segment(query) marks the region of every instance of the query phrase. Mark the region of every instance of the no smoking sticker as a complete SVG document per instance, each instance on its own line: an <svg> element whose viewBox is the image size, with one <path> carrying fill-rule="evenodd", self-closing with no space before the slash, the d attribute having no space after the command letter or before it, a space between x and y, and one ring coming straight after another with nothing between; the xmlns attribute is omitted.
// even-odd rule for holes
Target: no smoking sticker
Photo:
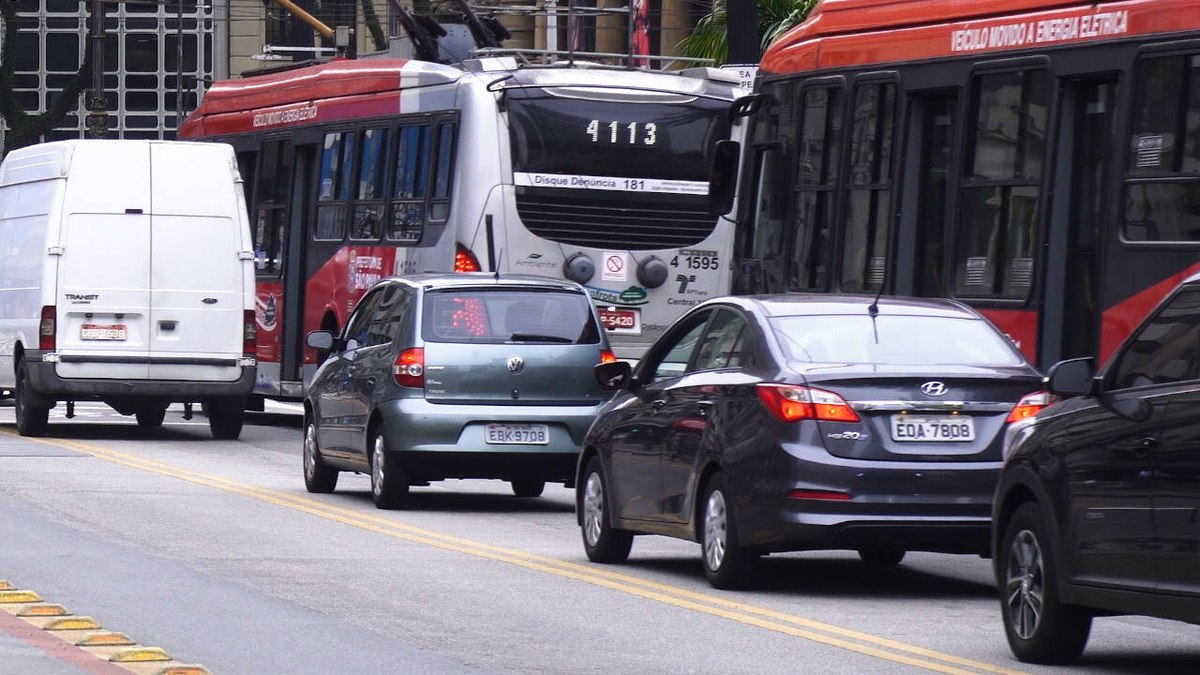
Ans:
<svg viewBox="0 0 1200 675"><path fill-rule="evenodd" d="M623 282L627 281L627 257L625 253L604 252L602 260L602 280L607 281L616 281Z"/></svg>

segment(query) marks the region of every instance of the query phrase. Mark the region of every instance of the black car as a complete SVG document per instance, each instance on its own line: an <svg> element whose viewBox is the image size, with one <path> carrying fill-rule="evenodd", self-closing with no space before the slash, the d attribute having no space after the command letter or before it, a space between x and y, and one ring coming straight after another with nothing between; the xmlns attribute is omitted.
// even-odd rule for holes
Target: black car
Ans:
<svg viewBox="0 0 1200 675"><path fill-rule="evenodd" d="M1188 278L1154 310L1095 376L1092 358L1059 362L1049 371L1048 390L1067 399L1012 427L1005 444L1005 460L994 503L995 567L1006 634L1012 651L1022 662L1060 663L1075 660L1084 650L1094 615L1140 614L1200 624L1200 277Z"/></svg>
<svg viewBox="0 0 1200 675"><path fill-rule="evenodd" d="M583 444L577 475L577 516L588 558L598 562L624 562L634 534L653 533L701 542L704 571L714 586L727 589L744 584L748 566L763 553L809 549L855 549L868 564L894 565L910 550L988 554L992 501L1006 422L1035 413L1045 402L1041 376L1006 337L973 309L949 300L793 294L718 298L689 310L649 349L634 371L624 361L596 366L597 379L621 390L601 411Z"/></svg>

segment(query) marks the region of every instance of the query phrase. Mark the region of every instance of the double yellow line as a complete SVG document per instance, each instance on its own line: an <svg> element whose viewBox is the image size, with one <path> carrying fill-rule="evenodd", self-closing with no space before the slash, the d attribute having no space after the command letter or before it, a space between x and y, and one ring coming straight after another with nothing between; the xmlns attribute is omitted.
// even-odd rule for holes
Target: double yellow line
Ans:
<svg viewBox="0 0 1200 675"><path fill-rule="evenodd" d="M329 504L310 497L260 488L81 442L63 439L24 439L82 453L120 465L190 482L398 539L512 565L586 583L669 605L897 663L949 674L994 673L1014 675L1020 672L756 606L619 573L600 566L580 564L466 539L406 524L380 514L366 513Z"/></svg>

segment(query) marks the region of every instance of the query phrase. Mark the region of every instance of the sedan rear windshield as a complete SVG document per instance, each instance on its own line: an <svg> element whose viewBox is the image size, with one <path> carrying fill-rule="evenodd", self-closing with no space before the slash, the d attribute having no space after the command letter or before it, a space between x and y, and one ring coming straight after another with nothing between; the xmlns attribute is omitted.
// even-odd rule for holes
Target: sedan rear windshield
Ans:
<svg viewBox="0 0 1200 675"><path fill-rule="evenodd" d="M424 340L434 342L498 343L511 342L539 342L559 344L597 344L601 334L592 313L589 299L585 295L568 291L495 289L456 289L426 292L422 332Z"/></svg>
<svg viewBox="0 0 1200 675"><path fill-rule="evenodd" d="M817 363L860 363L898 365L927 365L950 364L1003 366L1024 364L1024 360L1013 344L984 320L965 318L881 315L873 318L869 316L826 315L771 318L771 325L792 360Z"/></svg>

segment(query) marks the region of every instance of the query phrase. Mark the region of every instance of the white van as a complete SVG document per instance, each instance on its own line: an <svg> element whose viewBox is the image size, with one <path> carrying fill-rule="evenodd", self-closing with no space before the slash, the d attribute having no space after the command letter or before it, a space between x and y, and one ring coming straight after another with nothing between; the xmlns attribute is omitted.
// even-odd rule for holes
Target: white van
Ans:
<svg viewBox="0 0 1200 675"><path fill-rule="evenodd" d="M100 400L144 427L159 427L170 402L202 403L214 438L236 439L243 425L244 403L256 377L253 249L241 180L232 148L223 144L129 140L72 140L14 149L0 165L0 388L12 392L18 432L31 437L44 433L50 408L65 401L71 417L76 400Z"/></svg>

